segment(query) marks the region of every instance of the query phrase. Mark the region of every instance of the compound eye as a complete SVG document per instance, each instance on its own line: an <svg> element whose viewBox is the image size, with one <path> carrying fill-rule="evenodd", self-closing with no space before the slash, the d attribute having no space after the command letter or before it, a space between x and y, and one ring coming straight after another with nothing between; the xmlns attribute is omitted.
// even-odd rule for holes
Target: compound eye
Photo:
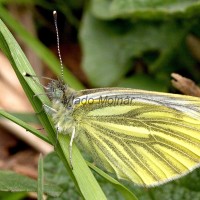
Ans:
<svg viewBox="0 0 200 200"><path fill-rule="evenodd" d="M72 105L67 105L67 109L69 110L72 110Z"/></svg>

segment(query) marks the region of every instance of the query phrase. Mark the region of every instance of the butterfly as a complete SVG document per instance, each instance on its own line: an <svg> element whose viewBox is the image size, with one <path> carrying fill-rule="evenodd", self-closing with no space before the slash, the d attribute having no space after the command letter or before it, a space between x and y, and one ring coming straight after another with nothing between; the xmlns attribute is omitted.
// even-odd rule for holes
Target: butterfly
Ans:
<svg viewBox="0 0 200 200"><path fill-rule="evenodd" d="M46 88L46 93L51 101L51 105L44 105L44 109L51 117L58 133L69 134L71 138L69 151L71 166L72 164L72 149L73 141L77 140L84 150L93 156L94 161L108 171L116 174L118 178L131 181L140 186L149 187L160 185L180 177L200 166L200 99L196 97L131 89L123 88L101 88L76 91L64 83L62 78L61 80L51 80ZM63 75L63 69L59 46L59 41L56 12L54 12L58 47L58 52L61 64L62 77Z"/></svg>
<svg viewBox="0 0 200 200"><path fill-rule="evenodd" d="M67 134L71 135L70 146L70 160L72 163L72 144L74 140L77 140L84 150L90 154L97 163L109 172L114 172L118 178L134 182L135 184L146 187L156 186L178 178L188 173L200 165L200 98L190 96L121 88L101 88L76 91L71 88L60 80L52 80L46 88L46 92L51 101L51 106L44 105L45 110L52 118L58 133Z"/></svg>

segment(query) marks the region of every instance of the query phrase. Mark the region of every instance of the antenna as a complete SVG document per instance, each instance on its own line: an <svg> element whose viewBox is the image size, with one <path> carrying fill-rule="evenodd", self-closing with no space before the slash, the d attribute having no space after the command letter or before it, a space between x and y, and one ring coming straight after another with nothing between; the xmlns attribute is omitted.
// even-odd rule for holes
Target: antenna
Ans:
<svg viewBox="0 0 200 200"><path fill-rule="evenodd" d="M57 12L55 11L53 11L54 23L56 31L57 42L57 46L58 56L60 61L61 69L61 79L63 82L64 76L64 71L62 59L60 49L60 44L59 35L57 23Z"/></svg>
<svg viewBox="0 0 200 200"><path fill-rule="evenodd" d="M41 86L45 89L47 90L47 87L43 85L34 78L43 78L49 80L51 80L52 82L53 79L46 77L45 77L34 75L28 74L30 73L23 72L23 76L32 78L32 80L40 86Z"/></svg>

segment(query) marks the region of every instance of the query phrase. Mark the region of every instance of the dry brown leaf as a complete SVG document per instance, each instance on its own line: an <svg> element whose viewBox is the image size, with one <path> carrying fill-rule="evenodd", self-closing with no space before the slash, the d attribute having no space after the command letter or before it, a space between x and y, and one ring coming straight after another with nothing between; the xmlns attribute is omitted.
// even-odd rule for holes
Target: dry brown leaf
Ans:
<svg viewBox="0 0 200 200"><path fill-rule="evenodd" d="M173 79L172 78L172 82L171 80L173 86L184 94L187 95L193 96L200 97L200 90L199 86L196 85L193 81L178 74L174 73L171 74L171 75Z"/></svg>

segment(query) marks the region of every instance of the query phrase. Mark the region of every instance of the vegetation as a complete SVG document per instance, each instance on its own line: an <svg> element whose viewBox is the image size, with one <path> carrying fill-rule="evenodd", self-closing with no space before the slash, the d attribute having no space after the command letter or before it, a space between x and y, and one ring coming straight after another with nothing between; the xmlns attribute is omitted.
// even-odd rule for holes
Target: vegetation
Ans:
<svg viewBox="0 0 200 200"><path fill-rule="evenodd" d="M22 199L26 197L27 192L38 192L38 198L42 198L43 193L50 199L106 199L139 199L143 200L160 199L170 199L174 200L183 199L200 199L200 187L199 183L200 173L199 168L185 177L162 186L149 189L137 187L125 182L119 182L90 163L86 163L76 146L73 147L73 171L69 165L69 138L65 136L59 136L57 144L56 133L51 121L45 113L40 110L44 103L49 105L48 97L40 95L32 97L36 94L44 93L43 88L32 80L24 77L22 73L27 72L33 75L34 71L22 51L6 26L32 50L56 75L60 76L60 63L50 50L36 37L31 34L11 14L9 9L10 5L29 10L33 9L35 24L38 35L50 26L50 36L53 35L52 11L56 9L61 19L67 22L66 28L61 28L60 38L79 44L82 50L82 61L81 65L87 79L83 84L80 80L82 73L77 79L66 67L64 73L64 79L70 86L76 89L81 89L85 86L92 87L105 87L116 86L167 92L175 92L171 85L170 74L176 72L197 82L200 80L199 65L200 55L199 51L200 47L200 1L177 0L164 2L159 0L155 1L146 0L142 1L134 0L93 0L86 2L80 0L60 1L50 3L43 0L15 1L7 1L1 0L0 5L0 48L8 58L21 84L33 107L42 125L48 134L48 138L23 121L21 117L17 117L1 109L0 114L23 127L27 130L43 140L53 145L57 154L52 153L39 160L38 171L38 181L12 172L0 171L0 197L16 199ZM56 43L56 39L50 38L43 41L50 46L50 42ZM41 38L45 38L46 34L41 34Z"/></svg>

